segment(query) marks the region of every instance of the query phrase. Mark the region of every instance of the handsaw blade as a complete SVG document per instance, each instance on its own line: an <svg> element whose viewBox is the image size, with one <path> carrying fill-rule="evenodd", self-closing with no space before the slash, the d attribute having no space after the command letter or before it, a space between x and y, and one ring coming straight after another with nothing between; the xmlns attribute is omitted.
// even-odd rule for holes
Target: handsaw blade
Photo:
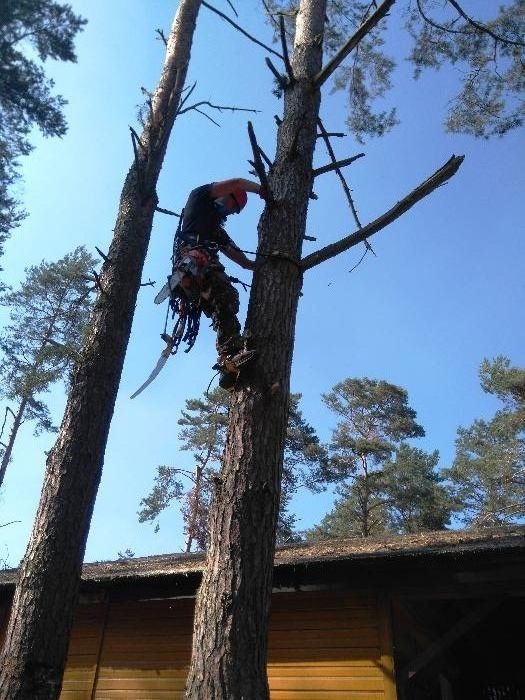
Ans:
<svg viewBox="0 0 525 700"><path fill-rule="evenodd" d="M185 273L180 271L176 271L169 277L168 281L158 293L154 299L154 304L161 304L164 300L170 296L171 292L179 283Z"/></svg>
<svg viewBox="0 0 525 700"><path fill-rule="evenodd" d="M167 361L171 353L173 347L173 343L168 343L167 347L163 350L158 360L156 365L144 383L131 395L130 400L136 397L146 389L154 380L158 375L163 368Z"/></svg>

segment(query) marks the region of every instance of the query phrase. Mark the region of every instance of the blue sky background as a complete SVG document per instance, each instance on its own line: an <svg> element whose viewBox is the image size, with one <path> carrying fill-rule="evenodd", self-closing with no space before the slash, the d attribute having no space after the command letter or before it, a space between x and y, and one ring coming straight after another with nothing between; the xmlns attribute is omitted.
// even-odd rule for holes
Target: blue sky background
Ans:
<svg viewBox="0 0 525 700"><path fill-rule="evenodd" d="M456 153L467 156L456 177L371 240L377 257L368 256L354 272L348 272L362 255L361 246L307 273L298 319L292 380L292 390L303 393L302 410L323 440L329 440L335 420L324 407L319 396L345 377L372 377L403 385L428 435L415 443L424 450L440 449L442 467L453 459L456 428L493 413L498 403L480 390L477 369L483 358L505 353L515 365L525 365L523 191L523 131L490 142L443 133L445 108L458 89L456 70L449 68L414 81L405 60L408 38L397 30L403 3L391 11L387 50L398 62L393 89L384 105L396 104L401 124L385 137L359 146L350 135L333 143L340 159L364 150L366 156L345 170L363 224L379 216ZM154 31L158 26L168 33L177 3L157 0L72 0L74 10L90 20L77 42L78 65L47 64L58 91L67 98L68 133L62 140L34 137L35 150L23 163L23 179L17 191L30 215L7 244L3 263L5 280L14 286L23 278L25 266L58 259L78 245L108 250L122 183L133 156L128 125L138 128L135 114L143 99L140 88L155 89L165 53ZM86 553L86 561L110 559L129 546L138 555L178 551L183 547L181 519L176 507L160 516L160 532L136 520L140 499L149 492L157 464L191 466L191 455L179 451L177 420L187 398L202 395L211 379L215 359L213 334L204 323L193 352L172 358L157 381L133 402L128 398L149 374L161 350L165 308L153 305L154 289L146 287L141 291L106 454L105 465ZM221 128L194 112L177 120L158 187L160 206L179 211L192 187L215 180L249 175L251 153L245 124L251 118L263 149L272 156L275 146L274 114L281 114L282 104L272 94L272 77L264 63L266 52L245 39L204 7L200 14L187 81L197 83L193 99L261 110L255 115L210 112ZM0 529L0 556L16 566L25 551L41 489L46 452L53 444L54 436L33 437L31 424L23 425L0 497L0 523L22 521ZM318 200L310 203L308 231L318 242L305 242L305 254L356 230L336 175L327 173L315 182ZM143 277L162 285L169 271L174 219L158 213ZM251 195L247 209L228 223L228 232L240 246L253 251L262 201ZM293 504L301 528L312 526L332 507L333 497L329 491L323 495L298 494ZM322 116L328 131L345 131L346 95L330 93L330 85L324 87ZM256 0L237 2L240 24L257 36L271 42ZM59 385L47 397L58 424L67 398ZM329 162L321 140L315 158L316 166ZM489 11L493 2L465 3L480 12ZM249 274L229 264L230 272L249 282ZM241 291L243 319L247 296ZM228 12L227 3L218 1L217 7Z"/></svg>

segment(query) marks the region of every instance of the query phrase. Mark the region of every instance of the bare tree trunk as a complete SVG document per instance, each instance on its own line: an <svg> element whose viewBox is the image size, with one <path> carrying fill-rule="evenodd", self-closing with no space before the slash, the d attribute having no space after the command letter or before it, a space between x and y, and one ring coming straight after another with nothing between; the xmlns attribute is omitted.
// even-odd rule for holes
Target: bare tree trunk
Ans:
<svg viewBox="0 0 525 700"><path fill-rule="evenodd" d="M192 700L265 700L269 697L266 670L267 646L267 622L270 604L276 526L279 501L284 442L288 414L289 386L297 307L302 281L299 264L312 179L312 163L320 98L319 90L313 87L312 80L321 68L322 48L326 0L301 0L292 64L295 81L286 88L283 122L279 128L276 159L269 175L269 182L275 201L266 208L259 227L259 251L268 253L279 250L280 255L265 260L256 271L248 311L247 324L259 353L254 378L233 395L224 461L211 512L208 560L196 606L192 659L186 694Z"/></svg>
<svg viewBox="0 0 525 700"><path fill-rule="evenodd" d="M186 74L200 0L181 0L167 44L166 58L160 81L152 101L149 119L140 138L135 143L135 161L128 173L123 187L113 241L100 275L100 290L94 309L87 337L76 368L59 436L49 456L41 499L32 534L21 569L1 662L0 700L56 700L60 692L74 607L77 599L80 574L88 531L101 474L108 432L118 388L157 200L155 190Z"/></svg>
<svg viewBox="0 0 525 700"><path fill-rule="evenodd" d="M9 439L5 447L5 450L0 463L0 487L2 486L7 468L12 454L14 444L20 427L23 421L23 417L28 399L24 396L21 401L18 409L14 417L13 425L9 437Z"/></svg>

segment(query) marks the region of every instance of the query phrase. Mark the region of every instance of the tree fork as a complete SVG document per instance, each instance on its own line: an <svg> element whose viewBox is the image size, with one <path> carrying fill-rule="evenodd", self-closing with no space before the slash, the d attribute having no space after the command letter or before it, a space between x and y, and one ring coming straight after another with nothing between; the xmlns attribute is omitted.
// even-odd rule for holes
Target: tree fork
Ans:
<svg viewBox="0 0 525 700"><path fill-rule="evenodd" d="M108 432L118 388L157 200L155 190L189 62L191 43L201 0L181 0L167 43L166 57L161 77L152 102L152 111L140 139L145 149L139 149L123 185L114 237L109 252L112 264L104 263L100 277L106 294L99 294L91 319L90 327L75 370L66 408L58 438L48 458L43 490L32 534L20 572L2 657L0 676L0 700L55 700L60 693L74 608L78 595L80 576L86 541L101 473ZM140 185L138 171L142 176L143 190Z"/></svg>
<svg viewBox="0 0 525 700"><path fill-rule="evenodd" d="M289 397L289 389L296 314L302 279L300 268L288 260L300 260L306 225L306 212L312 181L312 159L316 138L320 93L313 86L314 76L321 70L322 48L319 37L323 36L326 0L302 0L297 18L297 27L292 66L295 82L285 90L284 117L279 127L276 158L268 179L273 198L266 208L259 224L259 250L283 250L284 256L266 259L255 272L246 324L259 354L253 375L233 394L225 456L210 515L210 541L207 564L196 605L192 660L185 696L192 700L265 700L269 697L266 671L267 649L267 624L270 605L276 528ZM280 391L270 390L277 384Z"/></svg>

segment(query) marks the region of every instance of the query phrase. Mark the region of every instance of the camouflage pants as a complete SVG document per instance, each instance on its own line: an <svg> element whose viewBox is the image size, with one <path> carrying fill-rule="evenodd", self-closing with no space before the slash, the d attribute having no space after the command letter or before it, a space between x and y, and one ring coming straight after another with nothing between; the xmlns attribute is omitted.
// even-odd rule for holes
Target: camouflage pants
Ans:
<svg viewBox="0 0 525 700"><path fill-rule="evenodd" d="M237 290L232 284L225 272L224 267L217 261L213 261L205 276L203 293L201 295L201 307L205 315L212 319L212 325L217 334L217 347L219 354L228 353L242 349L243 343L241 335L241 327L237 317L239 309L239 295Z"/></svg>

